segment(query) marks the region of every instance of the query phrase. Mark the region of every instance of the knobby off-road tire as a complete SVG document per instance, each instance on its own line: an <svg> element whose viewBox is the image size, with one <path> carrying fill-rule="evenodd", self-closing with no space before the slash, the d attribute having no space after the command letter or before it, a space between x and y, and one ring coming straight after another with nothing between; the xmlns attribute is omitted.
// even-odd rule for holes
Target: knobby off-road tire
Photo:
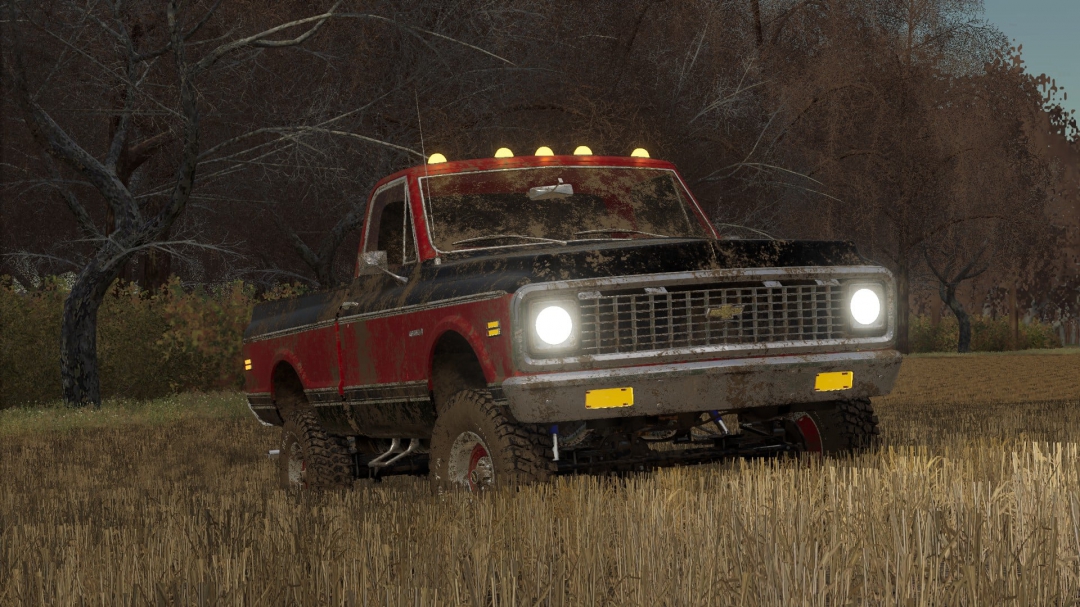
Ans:
<svg viewBox="0 0 1080 607"><path fill-rule="evenodd" d="M797 413L792 416L792 427L788 436L797 442L801 442L805 451L829 454L855 453L874 446L879 440L879 421L868 398L848 401L836 401L831 408L802 413Z"/></svg>
<svg viewBox="0 0 1080 607"><path fill-rule="evenodd" d="M488 391L467 389L458 392L450 398L445 408L436 419L430 446L429 474L432 490L436 492L454 489L479 491L495 487L514 486L547 481L556 470L556 465L551 457L550 439L540 426L520 423L513 419L507 407L496 405Z"/></svg>
<svg viewBox="0 0 1080 607"><path fill-rule="evenodd" d="M278 473L279 485L286 489L310 490L346 486L353 481L350 458L346 450L326 433L311 410L302 408L291 411L287 416L283 428L278 459Z"/></svg>

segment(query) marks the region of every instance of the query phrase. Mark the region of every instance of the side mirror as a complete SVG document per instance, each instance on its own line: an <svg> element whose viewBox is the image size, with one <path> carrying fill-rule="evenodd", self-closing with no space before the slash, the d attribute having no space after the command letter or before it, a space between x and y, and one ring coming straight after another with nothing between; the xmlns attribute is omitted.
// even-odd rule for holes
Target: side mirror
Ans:
<svg viewBox="0 0 1080 607"><path fill-rule="evenodd" d="M362 264L363 268L370 268L376 270L388 270L387 251L371 251L362 253Z"/></svg>
<svg viewBox="0 0 1080 607"><path fill-rule="evenodd" d="M408 282L407 278L398 275L388 270L387 251L374 251L372 252L364 252L362 255L362 264L360 268L359 274L363 275L384 273L394 278L404 284Z"/></svg>

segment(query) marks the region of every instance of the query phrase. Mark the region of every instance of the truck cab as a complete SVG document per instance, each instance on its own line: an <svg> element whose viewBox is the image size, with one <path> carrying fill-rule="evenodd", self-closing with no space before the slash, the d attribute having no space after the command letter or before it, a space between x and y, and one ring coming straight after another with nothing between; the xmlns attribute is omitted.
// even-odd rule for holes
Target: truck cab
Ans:
<svg viewBox="0 0 1080 607"><path fill-rule="evenodd" d="M554 155L544 147L535 154L448 162L440 156L382 179L370 194L353 281L343 288L257 305L244 337L246 389L251 410L262 423L283 426L279 476L286 487L345 484L358 477L401 473L428 474L434 487L473 489L545 480L558 473L634 469L757 453L854 450L871 445L878 430L869 398L890 391L902 359L895 349L895 284L888 270L861 257L850 242L721 239L674 165L637 151L632 156Z"/></svg>

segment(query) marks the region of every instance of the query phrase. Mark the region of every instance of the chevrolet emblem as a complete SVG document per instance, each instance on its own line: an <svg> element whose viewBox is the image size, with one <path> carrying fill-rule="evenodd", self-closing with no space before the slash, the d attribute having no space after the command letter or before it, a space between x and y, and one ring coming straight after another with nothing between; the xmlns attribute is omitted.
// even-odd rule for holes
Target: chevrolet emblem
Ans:
<svg viewBox="0 0 1080 607"><path fill-rule="evenodd" d="M730 320L741 314L745 306L725 304L719 307L707 309L707 317L711 319Z"/></svg>

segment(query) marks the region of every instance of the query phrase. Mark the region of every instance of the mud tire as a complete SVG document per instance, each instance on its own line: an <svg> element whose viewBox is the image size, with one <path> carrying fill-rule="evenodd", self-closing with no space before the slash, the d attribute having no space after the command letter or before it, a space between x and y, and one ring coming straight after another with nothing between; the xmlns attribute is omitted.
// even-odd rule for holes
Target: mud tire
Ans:
<svg viewBox="0 0 1080 607"><path fill-rule="evenodd" d="M835 454L856 453L876 446L880 440L879 421L868 398L848 401L836 401L835 407L793 415L794 427L788 434L797 442L801 442L807 451L819 451L812 438L805 433L806 424L805 420L799 421L800 417L805 416L812 420L819 435L820 452L827 455Z"/></svg>
<svg viewBox="0 0 1080 607"><path fill-rule="evenodd" d="M493 470L493 487L517 486L547 481L557 469L551 457L551 442L547 433L538 425L520 423L514 420L507 407L495 404L489 392L485 390L464 389L454 394L436 420L430 445L429 477L433 492L461 489L471 490L470 483L451 477L451 460L455 442L464 435L471 433L483 441Z"/></svg>
<svg viewBox="0 0 1080 607"><path fill-rule="evenodd" d="M283 489L316 490L347 486L354 480L349 454L340 444L327 434L310 409L294 409L287 417L282 431L278 461L278 482Z"/></svg>

